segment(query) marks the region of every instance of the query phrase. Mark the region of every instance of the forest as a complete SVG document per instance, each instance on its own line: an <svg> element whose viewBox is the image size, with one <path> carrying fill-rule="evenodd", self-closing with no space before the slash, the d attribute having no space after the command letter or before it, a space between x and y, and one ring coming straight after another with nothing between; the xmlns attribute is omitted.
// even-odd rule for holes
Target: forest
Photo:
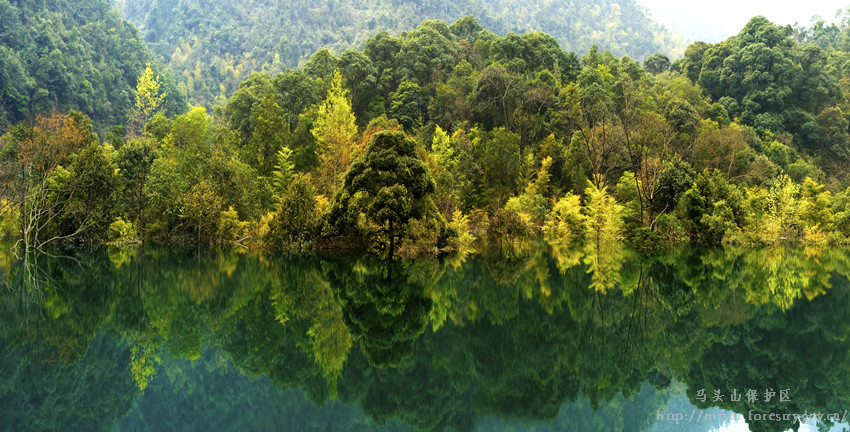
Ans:
<svg viewBox="0 0 850 432"><path fill-rule="evenodd" d="M268 0L245 2L230 0L209 1L205 0L115 0L116 5L124 17L137 26L142 38L173 72L191 103L210 109L216 104L221 105L252 72L263 71L273 75L304 64L317 49L327 48L338 54L350 49L362 50L368 39L381 30L397 35L414 30L421 21L432 19L451 22L471 13L487 29L503 37L509 32L520 33L542 31L554 37L567 51L586 52L593 43L605 47L617 55L629 55L640 60L658 51L680 56L686 45L681 37L666 30L632 0L550 0L546 1L480 0L443 1L431 0L339 0L315 2Z"/></svg>
<svg viewBox="0 0 850 432"><path fill-rule="evenodd" d="M848 26L820 23L808 29L779 26L755 16L736 36L717 44L693 43L679 60L657 52L641 62L592 46L584 56L564 50L554 37L538 32L497 36L469 15L451 23L430 19L397 36L381 30L367 39L362 50L348 49L339 54L321 47L300 67L275 74L252 73L227 100L211 109L190 106L174 81L141 46L131 25L122 26L137 52L115 88L127 112L111 108L106 116L67 83L53 83L55 75L32 67L69 54L60 48L15 70L27 78L2 81L33 86L29 91L5 86L6 125L0 146L0 177L3 197L0 229L28 250L55 245L164 243L239 246L264 250L307 251L386 251L415 255L467 250L476 238L507 251L524 247L541 235L566 246L590 242L598 249L625 241L644 251L677 244L760 246L782 243L845 244L850 236L848 100ZM81 54L94 55L92 34L73 29L51 39L59 47L80 45ZM3 51L16 58L44 44L32 26L12 27L28 37L15 37L21 51ZM42 13L43 20L68 23L86 16ZM99 23L121 20L107 9L92 11ZM38 94L49 95L42 103L13 104ZM22 22L32 19L21 4L12 15ZM109 93L94 91L86 98L112 99ZM69 72L66 76L100 87Z"/></svg>

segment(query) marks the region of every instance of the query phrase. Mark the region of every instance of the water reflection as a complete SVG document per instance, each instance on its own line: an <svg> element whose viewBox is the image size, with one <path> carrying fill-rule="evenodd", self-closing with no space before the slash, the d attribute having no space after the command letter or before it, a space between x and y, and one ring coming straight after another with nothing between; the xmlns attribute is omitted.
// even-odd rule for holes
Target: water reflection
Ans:
<svg viewBox="0 0 850 432"><path fill-rule="evenodd" d="M386 261L368 257L259 256L237 252L146 250L129 253L95 249L61 257L1 258L0 302L0 413L13 430L159 430L262 429L274 423L295 429L475 430L530 427L536 430L684 430L682 426L658 421L658 414L691 408L766 413L843 413L848 401L850 353L845 344L850 332L849 252L841 249L679 250L647 258L627 251L542 243L535 248L505 257L495 254L472 255L462 262L439 259ZM790 400L729 400L730 391L789 389ZM787 430L792 422L749 421L753 431ZM726 394L721 401L699 400L696 389ZM707 431L721 422L708 422L688 428ZM313 403L305 405L296 388Z"/></svg>

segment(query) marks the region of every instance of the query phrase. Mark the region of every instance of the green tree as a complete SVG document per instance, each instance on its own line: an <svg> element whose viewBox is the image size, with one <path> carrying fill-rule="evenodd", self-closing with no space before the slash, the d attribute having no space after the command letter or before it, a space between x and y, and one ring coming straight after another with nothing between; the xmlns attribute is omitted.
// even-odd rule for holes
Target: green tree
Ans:
<svg viewBox="0 0 850 432"><path fill-rule="evenodd" d="M413 219L434 218L441 219L431 199L436 187L435 183L428 169L418 155L415 142L408 138L402 132L382 132L373 136L363 157L352 165L345 177L343 188L335 198L331 209L330 222L336 229L338 234L349 234L356 226L360 213L364 214L369 221L376 225L378 235L388 240L390 253L394 250L396 240L404 235L408 223Z"/></svg>
<svg viewBox="0 0 850 432"><path fill-rule="evenodd" d="M307 248L319 233L321 221L317 202L315 196L315 189L309 175L297 175L286 185L273 218L269 223L269 231L266 241L272 248L287 250L302 250Z"/></svg>
<svg viewBox="0 0 850 432"><path fill-rule="evenodd" d="M455 150L450 138L446 132L441 127L437 126L434 133L433 138L432 148L436 162L439 168L452 172L454 169L457 162L455 154Z"/></svg>
<svg viewBox="0 0 850 432"><path fill-rule="evenodd" d="M107 229L114 219L117 209L118 178L115 168L104 153L104 149L99 143L91 143L74 155L68 171L71 176L67 179L57 178L55 199L68 201L62 208L62 213L55 221L51 230L54 236L76 242L82 242L90 244L99 244L106 240Z"/></svg>
<svg viewBox="0 0 850 432"><path fill-rule="evenodd" d="M148 199L144 192L144 186L154 161L158 156L150 140L142 138L129 141L112 155L120 178L122 203L126 211L138 225L143 226L146 220L145 215Z"/></svg>
<svg viewBox="0 0 850 432"><path fill-rule="evenodd" d="M488 134L480 134L475 141L475 154L483 172L484 177L476 180L483 182L483 187L487 188L484 204L488 204L501 207L512 194L516 193L522 182L521 175L522 163L518 136L499 127Z"/></svg>
<svg viewBox="0 0 850 432"><path fill-rule="evenodd" d="M276 155L280 149L289 145L291 140L291 134L289 128L289 124L286 120L284 111L278 105L270 94L254 111L253 116L254 130L249 144L241 150L244 155L242 159L251 166L255 168L261 176L270 176L277 161Z"/></svg>
<svg viewBox="0 0 850 432"><path fill-rule="evenodd" d="M655 53L648 57L644 62L644 67L646 71L655 75L669 70L671 65L670 59L667 55L659 53Z"/></svg>
<svg viewBox="0 0 850 432"><path fill-rule="evenodd" d="M600 189L589 182L588 187L585 191L586 197L586 203L584 207L585 224L587 237L591 243L595 243L601 247L602 245L616 243L622 239L623 229L622 214L623 210L622 206L618 204L605 188Z"/></svg>
<svg viewBox="0 0 850 432"><path fill-rule="evenodd" d="M391 96L391 103L389 113L391 117L396 119L409 131L421 125L425 102L420 86L413 82L405 81L399 85L397 90Z"/></svg>
<svg viewBox="0 0 850 432"><path fill-rule="evenodd" d="M219 225L219 221L223 204L222 199L208 182L204 181L196 184L183 198L182 212L180 216L196 234L197 243L201 244L202 242L211 243L216 240L215 235Z"/></svg>

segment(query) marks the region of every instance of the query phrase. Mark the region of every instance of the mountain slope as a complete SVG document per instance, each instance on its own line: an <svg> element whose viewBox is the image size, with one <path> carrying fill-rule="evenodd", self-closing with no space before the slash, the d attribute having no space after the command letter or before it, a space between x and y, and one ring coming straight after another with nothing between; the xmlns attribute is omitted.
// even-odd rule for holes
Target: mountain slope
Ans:
<svg viewBox="0 0 850 432"><path fill-rule="evenodd" d="M148 45L173 68L193 103L210 106L217 97L231 94L252 71L263 70L275 72L302 64L310 54L322 47L328 47L338 55L350 48L362 48L368 38L383 30L395 34L414 29L422 20L435 19L451 22L471 13L483 27L502 35L511 32L543 31L555 37L566 51L585 52L594 44L613 53L642 59L655 52L665 52L676 55L683 51L684 43L652 20L633 0L539 0L535 2L512 0L462 0L451 2L443 0L339 0L321 1L263 0L238 1L230 0L114 0L125 17L136 24Z"/></svg>
<svg viewBox="0 0 850 432"><path fill-rule="evenodd" d="M136 80L141 71L152 58L133 25L123 20L110 6L106 0L11 0L0 0L0 133L9 125L40 113L75 108L90 116L99 129L109 125L124 125L132 108ZM173 97L169 99L174 112L179 112L181 104L186 105L173 85Z"/></svg>

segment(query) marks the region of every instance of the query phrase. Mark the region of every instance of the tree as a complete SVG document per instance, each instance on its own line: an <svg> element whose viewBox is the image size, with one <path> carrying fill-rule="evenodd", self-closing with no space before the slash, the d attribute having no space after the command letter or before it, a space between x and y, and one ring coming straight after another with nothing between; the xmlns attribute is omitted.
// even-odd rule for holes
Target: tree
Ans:
<svg viewBox="0 0 850 432"><path fill-rule="evenodd" d="M250 77L239 84L239 87L228 100L224 110L223 116L227 124L233 129L240 132L243 144L247 143L251 140L255 127L255 119L254 112L273 92L273 88L271 78L265 73L253 73Z"/></svg>
<svg viewBox="0 0 850 432"><path fill-rule="evenodd" d="M475 39L479 33L483 28L472 15L467 15L460 18L449 26L450 30L459 40L466 39L474 42Z"/></svg>
<svg viewBox="0 0 850 432"><path fill-rule="evenodd" d="M457 162L454 146L446 132L437 125L433 137L432 149L437 164L439 168L452 173Z"/></svg>
<svg viewBox="0 0 850 432"><path fill-rule="evenodd" d="M113 154L113 159L121 179L122 198L127 214L130 214L137 225L143 226L145 222L145 211L147 206L148 198L144 191L144 186L148 175L157 156L152 144L149 139L142 138L130 141Z"/></svg>
<svg viewBox="0 0 850 432"><path fill-rule="evenodd" d="M422 115L425 105L424 100L420 86L412 82L404 81L399 86L396 92L392 93L390 109L389 113L391 117L396 119L409 131L422 124Z"/></svg>
<svg viewBox="0 0 850 432"><path fill-rule="evenodd" d="M21 123L5 136L7 141L3 149L4 157L9 163L5 175L13 205L19 207L22 237L21 241L26 249L40 249L51 243L72 238L88 227L89 220L85 219L78 225L60 234L52 235L50 229L61 216L72 198L81 191L72 180L73 175L63 167L68 165L72 154L91 145L99 145L90 119L80 112L71 110L67 115L57 114L36 117L33 127Z"/></svg>
<svg viewBox="0 0 850 432"><path fill-rule="evenodd" d="M599 188L590 181L585 192L588 199L584 208L585 224L588 241L585 261L593 275L591 286L597 291L604 293L619 284L619 270L622 265L622 246L620 242L622 238L623 223L621 214L623 209L607 191L605 187Z"/></svg>
<svg viewBox="0 0 850 432"><path fill-rule="evenodd" d="M828 190L824 191L824 185L819 184L807 176L801 186L801 196L802 200L800 212L800 216L805 226L805 233L807 238L822 232L833 219L833 212L830 205L832 195Z"/></svg>
<svg viewBox="0 0 850 432"><path fill-rule="evenodd" d="M276 76L273 81L274 92L279 106L285 110L286 114L286 118L290 125L291 130L297 126L299 114L303 112L308 107L320 101L316 95L316 86L313 80L311 80L303 70L296 70L288 69L283 73Z"/></svg>
<svg viewBox="0 0 850 432"><path fill-rule="evenodd" d="M273 171L276 161L276 154L282 148L288 145L291 139L289 124L285 118L285 113L274 100L273 96L269 95L254 111L253 117L254 129L250 143L243 150L243 160L255 169L262 176L269 176Z"/></svg>
<svg viewBox="0 0 850 432"><path fill-rule="evenodd" d="M198 245L203 241L211 243L215 240L214 235L219 224L219 219L221 215L222 199L216 192L213 187L209 182L205 181L196 184L188 194L183 197L183 205L180 217L185 220L192 229L196 232Z"/></svg>
<svg viewBox="0 0 850 432"><path fill-rule="evenodd" d="M593 68L585 68L578 77L580 105L583 113L580 130L573 133L570 146L578 154L582 154L591 168L591 180L597 188L602 188L609 173L615 170L617 166L616 159L621 154L620 149L623 142L617 135L623 131L612 123L613 115L615 111L612 89L614 78L609 67L601 64Z"/></svg>
<svg viewBox="0 0 850 432"><path fill-rule="evenodd" d="M269 223L270 230L267 241L272 246L278 249L300 250L306 248L318 233L320 218L318 205L315 195L315 189L308 174L295 176L286 186L273 218Z"/></svg>
<svg viewBox="0 0 850 432"><path fill-rule="evenodd" d="M379 72L368 57L360 51L352 50L347 50L340 56L338 66L343 77L347 88L351 89L352 99L352 106L356 116L364 124L371 120L366 115L370 104L376 93L377 81Z"/></svg>
<svg viewBox="0 0 850 432"><path fill-rule="evenodd" d="M312 133L316 140L316 148L319 160L319 165L317 169L317 185L320 192L331 195L337 191L341 177L353 160L359 156L360 150L356 145L357 128L349 99L349 92L342 87L342 77L338 70L333 73L330 90L326 99L319 108L318 116L313 126Z"/></svg>
<svg viewBox="0 0 850 432"><path fill-rule="evenodd" d="M450 31L448 26L443 22L435 20L426 20L421 22L416 29L402 36L401 50L398 54L398 60L404 68L404 74L403 78L423 86L432 84L434 77L449 73L458 60L458 50L457 45L454 41L454 36Z"/></svg>
<svg viewBox="0 0 850 432"><path fill-rule="evenodd" d="M475 90L475 98L478 104L479 116L483 124L490 127L503 126L506 130L511 131L513 126L512 122L516 105L516 100L521 91L522 82L517 75L510 73L498 64L493 64L480 73Z"/></svg>
<svg viewBox="0 0 850 432"><path fill-rule="evenodd" d="M498 128L487 134L482 134L475 146L475 152L484 176L476 180L484 182L484 187L488 189L486 203L499 207L512 195L517 192L521 184L521 176L522 162L518 136L507 131L503 128Z"/></svg>
<svg viewBox="0 0 850 432"><path fill-rule="evenodd" d="M162 110L165 97L168 93L161 90L161 84L159 76L155 77L150 65L148 62L145 69L137 80L135 102L135 110L133 118L133 124L131 128L131 133L135 132L143 128L150 118Z"/></svg>
<svg viewBox="0 0 850 432"><path fill-rule="evenodd" d="M335 197L329 220L340 235L350 234L355 229L360 213L364 214L369 221L377 226L377 233L388 240L390 253L393 252L396 239L404 235L407 225L412 219L429 218L441 219L431 198L436 186L428 168L420 158L416 150L416 143L401 132L382 132L375 135L367 148L363 158L354 163L346 174L342 190Z"/></svg>
<svg viewBox="0 0 850 432"><path fill-rule="evenodd" d="M321 48L313 54L305 64L304 67L304 72L313 78L325 79L336 74L338 60L327 48ZM336 78L334 75L334 81Z"/></svg>
<svg viewBox="0 0 850 432"><path fill-rule="evenodd" d="M669 57L667 55L659 53L655 53L648 57L644 62L644 68L650 73L654 75L664 72L669 70L671 65Z"/></svg>
<svg viewBox="0 0 850 432"><path fill-rule="evenodd" d="M283 195L284 192L289 184L295 176L294 169L294 164L291 159L292 157L292 152L288 147L284 147L277 151L276 158L277 162L272 173L272 181L274 189L274 193L278 198Z"/></svg>
<svg viewBox="0 0 850 432"><path fill-rule="evenodd" d="M61 175L55 177L56 190L53 198L64 202L61 215L51 224L50 233L54 236L77 242L85 242L89 244L98 244L106 239L107 229L113 220L117 210L117 193L118 178L115 167L108 159L102 146L96 142L92 142L75 154L68 170L70 177L64 180Z"/></svg>

